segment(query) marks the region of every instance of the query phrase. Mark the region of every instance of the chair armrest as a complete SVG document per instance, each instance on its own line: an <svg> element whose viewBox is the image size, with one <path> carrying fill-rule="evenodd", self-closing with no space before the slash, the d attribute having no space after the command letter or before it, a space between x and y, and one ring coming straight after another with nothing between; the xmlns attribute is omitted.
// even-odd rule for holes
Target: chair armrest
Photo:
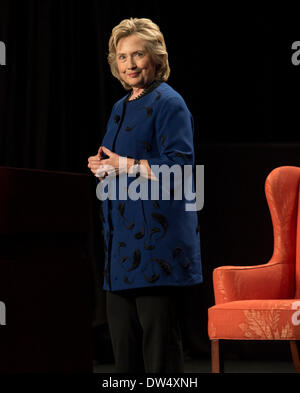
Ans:
<svg viewBox="0 0 300 393"><path fill-rule="evenodd" d="M215 301L216 304L224 303L238 300L263 299L285 299L294 297L295 291L295 263L291 264L272 261L262 265L250 266L224 266L214 269L213 274L213 278Z"/></svg>

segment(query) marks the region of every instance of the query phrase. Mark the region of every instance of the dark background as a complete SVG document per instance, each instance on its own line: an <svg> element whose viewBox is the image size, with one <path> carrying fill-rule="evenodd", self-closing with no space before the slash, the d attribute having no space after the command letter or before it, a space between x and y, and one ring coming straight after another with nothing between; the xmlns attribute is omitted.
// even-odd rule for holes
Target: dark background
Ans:
<svg viewBox="0 0 300 393"><path fill-rule="evenodd" d="M182 94L195 119L195 141L196 163L205 165L205 208L199 213L204 279L204 284L188 290L184 299L186 312L183 318L186 352L193 356L209 356L209 345L206 328L207 320L207 308L214 304L212 281L212 272L215 267L223 265L251 265L268 262L273 250L272 228L264 193L264 181L270 171L278 165L299 165L300 134L298 130L298 97L300 90L300 68L291 63L291 44L300 38L297 28L297 12L292 9L264 9L258 6L247 7L219 6L203 7L202 3L153 1L130 5L126 2L90 0L0 0L0 40L5 42L7 50L7 66L0 66L0 166L6 166L87 173L87 158L97 153L113 103L125 94L121 84L111 76L107 61L108 41L112 28L126 17L148 17L158 24L164 34L169 54L171 73L169 84ZM285 343L274 343L256 346L252 343L231 343L227 350L228 356L252 357L288 356ZM101 282L103 248L96 196L91 202L95 212L90 250L95 259L96 281ZM110 348L106 341L105 319L99 316L95 344L98 359L105 361L111 357ZM102 314L103 295L100 284L97 290L98 308Z"/></svg>

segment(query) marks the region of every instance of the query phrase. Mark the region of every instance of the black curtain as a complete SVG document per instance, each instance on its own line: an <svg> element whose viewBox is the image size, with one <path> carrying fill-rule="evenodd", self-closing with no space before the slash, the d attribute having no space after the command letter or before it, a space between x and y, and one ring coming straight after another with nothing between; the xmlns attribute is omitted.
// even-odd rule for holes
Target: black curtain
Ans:
<svg viewBox="0 0 300 393"><path fill-rule="evenodd" d="M129 5L117 1L83 0L0 0L0 38L7 46L7 65L1 68L0 75L1 89L0 93L1 113L0 165L79 171L85 171L87 157L96 151L104 132L107 119L113 103L124 94L121 85L111 75L106 61L108 40L113 27L123 19L131 16L152 18L161 28L165 36L170 58L171 74L169 82L183 95L195 118L197 143L209 142L268 141L280 137L271 125L271 95L274 66L272 60L275 56L271 22L260 10L234 10L227 7L204 9L195 6L177 7L171 2L154 1L137 5Z"/></svg>
<svg viewBox="0 0 300 393"><path fill-rule="evenodd" d="M0 40L6 43L7 65L0 68L0 165L78 171L86 171L87 157L95 152L102 138L112 104L125 93L119 82L112 77L107 62L108 40L113 27L123 19L129 17L149 17L159 24L165 36L170 58L171 74L169 83L182 94L195 118L196 147L211 142L230 143L245 142L250 143L300 141L294 127L297 106L295 100L299 83L298 70L291 62L291 43L296 40L296 18L291 10L286 14L253 7L249 9L226 6L199 8L194 5L176 7L173 2L154 1L137 5L128 5L118 1L82 0L0 0ZM289 112L282 109L289 103Z"/></svg>
<svg viewBox="0 0 300 393"><path fill-rule="evenodd" d="M113 103L126 94L119 82L111 76L107 61L108 41L112 28L126 17L148 17L159 25L165 37L169 55L171 74L169 82L185 99L194 117L195 133L196 164L209 165L205 185L210 200L206 200L204 210L198 213L201 221L203 260L205 284L187 291L185 329L186 345L196 353L208 353L208 341L206 329L207 307L213 304L212 271L215 266L225 264L233 258L240 264L239 255L243 257L244 264L252 262L245 251L248 239L242 238L244 224L248 234L255 232L256 221L251 224L237 220L239 228L235 227L231 214L238 214L246 200L259 191L253 189L245 195L243 187L233 187L224 193L221 206L217 194L221 183L223 188L229 187L224 168L245 168L254 177L251 167L256 144L267 147L273 144L296 144L300 142L300 135L297 131L298 92L300 69L291 63L291 43L299 38L296 34L297 21L295 12L255 7L250 8L225 5L205 7L200 3L182 3L157 1L133 3L115 1L85 0L0 0L0 40L6 44L6 66L0 66L0 166L7 166L88 173L87 158L96 153L101 142ZM99 235L98 205L94 199L95 227L92 251L96 257L100 274L102 261L102 245ZM272 242L270 222L266 217L267 242L262 252L260 245L252 250L251 256L259 255L260 263L271 253ZM263 193L260 188L259 204L264 214L268 215ZM245 154L231 154L239 150L239 143L250 147ZM273 165L263 165L263 152L260 157L263 168L260 180ZM282 157L288 157L288 149L274 165L285 161ZM230 194L238 189L239 195L233 201ZM230 235L224 223L232 223ZM245 180L241 174L238 181Z"/></svg>

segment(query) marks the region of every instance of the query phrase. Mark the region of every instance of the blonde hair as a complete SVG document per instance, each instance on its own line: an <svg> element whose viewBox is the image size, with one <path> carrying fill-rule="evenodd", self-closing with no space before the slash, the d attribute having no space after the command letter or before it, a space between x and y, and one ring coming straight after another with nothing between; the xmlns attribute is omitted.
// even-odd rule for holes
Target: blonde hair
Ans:
<svg viewBox="0 0 300 393"><path fill-rule="evenodd" d="M132 88L121 79L116 62L116 49L120 39L134 34L144 40L149 54L156 65L156 69L155 80L167 81L170 74L170 69L168 61L168 55L164 38L157 24L146 18L131 18L129 19L125 19L113 28L109 41L109 48L108 61L113 76L118 79L126 90L130 90Z"/></svg>

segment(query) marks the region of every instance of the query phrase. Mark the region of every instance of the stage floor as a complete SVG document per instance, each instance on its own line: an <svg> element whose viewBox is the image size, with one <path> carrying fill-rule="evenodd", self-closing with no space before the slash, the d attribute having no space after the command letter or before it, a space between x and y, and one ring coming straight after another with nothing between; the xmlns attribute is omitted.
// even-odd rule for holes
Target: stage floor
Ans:
<svg viewBox="0 0 300 393"><path fill-rule="evenodd" d="M241 361L235 360L227 360L224 365L224 369L225 373L294 373L292 361L263 361L245 360ZM185 364L185 373L210 373L211 371L210 360L200 359L186 359ZM94 364L94 373L114 373L114 364L100 364L96 362Z"/></svg>

